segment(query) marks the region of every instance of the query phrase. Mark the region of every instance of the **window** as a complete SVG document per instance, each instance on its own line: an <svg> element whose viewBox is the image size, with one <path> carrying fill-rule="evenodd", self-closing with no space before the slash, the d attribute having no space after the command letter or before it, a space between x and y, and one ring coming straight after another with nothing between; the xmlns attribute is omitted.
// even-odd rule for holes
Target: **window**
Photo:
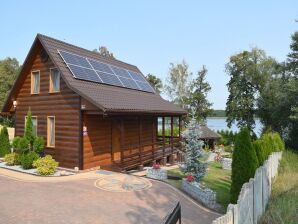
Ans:
<svg viewBox="0 0 298 224"><path fill-rule="evenodd" d="M37 135L37 124L38 126L37 117L36 116L32 116L33 131L33 133L36 137ZM25 127L26 129L27 117L27 116L25 116Z"/></svg>
<svg viewBox="0 0 298 224"><path fill-rule="evenodd" d="M49 116L47 119L47 146L50 147L55 147L55 117L53 116Z"/></svg>
<svg viewBox="0 0 298 224"><path fill-rule="evenodd" d="M33 73L32 71L31 78L31 94L39 94L40 90L40 72L38 71L34 71Z"/></svg>
<svg viewBox="0 0 298 224"><path fill-rule="evenodd" d="M50 91L49 91L50 93L59 92L60 90L60 74L59 70L55 68L56 69L50 69Z"/></svg>

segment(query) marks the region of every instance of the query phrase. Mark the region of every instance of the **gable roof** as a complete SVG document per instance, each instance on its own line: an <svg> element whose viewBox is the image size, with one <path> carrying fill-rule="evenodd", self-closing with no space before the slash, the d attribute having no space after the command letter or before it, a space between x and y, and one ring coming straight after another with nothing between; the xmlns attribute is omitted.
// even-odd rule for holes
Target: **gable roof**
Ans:
<svg viewBox="0 0 298 224"><path fill-rule="evenodd" d="M78 47L40 34L38 34L25 61L26 64L31 53L32 49L37 42L39 42L45 50L56 67L60 70L62 78L66 83L68 87L81 96L100 109L105 113L131 113L170 114L178 114L176 115L186 114L186 111L171 103L161 98L158 94L129 89L98 83L75 79L61 57L58 53L58 50L62 50L74 53L86 57L94 59L120 67L133 71L142 73L137 67L120 61L119 60L106 58L95 52ZM10 94L1 112L7 112L12 99ZM22 74L22 70L18 78L19 79ZM16 88L16 84L12 89Z"/></svg>
<svg viewBox="0 0 298 224"><path fill-rule="evenodd" d="M204 139L218 139L220 138L220 134L219 136L216 132L212 131L209 127L206 126L208 125L200 125L201 137L199 138Z"/></svg>

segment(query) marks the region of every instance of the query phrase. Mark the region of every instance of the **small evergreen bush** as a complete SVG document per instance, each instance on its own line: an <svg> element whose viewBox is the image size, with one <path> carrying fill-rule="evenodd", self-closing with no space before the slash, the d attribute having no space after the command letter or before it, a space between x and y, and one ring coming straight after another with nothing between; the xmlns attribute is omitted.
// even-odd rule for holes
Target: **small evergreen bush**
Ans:
<svg viewBox="0 0 298 224"><path fill-rule="evenodd" d="M43 152L45 144L43 137L35 137L33 144L33 151L34 151L39 154L41 154Z"/></svg>
<svg viewBox="0 0 298 224"><path fill-rule="evenodd" d="M17 165L18 163L18 154L13 152L13 153L6 154L4 158L4 160L6 163L6 165L10 166Z"/></svg>
<svg viewBox="0 0 298 224"><path fill-rule="evenodd" d="M36 152L32 151L29 151L31 152L21 154L19 157L19 161L23 169L29 169L33 168L33 162L39 158L39 156Z"/></svg>
<svg viewBox="0 0 298 224"><path fill-rule="evenodd" d="M35 161L34 160L33 167L37 167L37 172L41 175L50 175L55 173L55 169L57 168L58 164L52 157L53 156L48 155L46 157L40 158Z"/></svg>
<svg viewBox="0 0 298 224"><path fill-rule="evenodd" d="M253 142L253 147L256 153L257 158L258 160L258 164L259 166L263 165L264 162L267 158L267 154L265 150L266 150L264 144L264 142L260 139Z"/></svg>
<svg viewBox="0 0 298 224"><path fill-rule="evenodd" d="M255 150L254 150L252 145L250 133L247 128L242 128L239 133L236 137L235 141L235 145L233 154L232 169L232 173L231 196L231 202L236 203L243 184L247 182L251 178L253 177L258 166L258 161Z"/></svg>
<svg viewBox="0 0 298 224"><path fill-rule="evenodd" d="M29 151L30 147L30 144L28 140L26 139L28 138L23 137L21 139L20 137L18 148L21 153L25 153Z"/></svg>
<svg viewBox="0 0 298 224"><path fill-rule="evenodd" d="M28 141L30 145L29 146L29 150L31 150L33 146L33 144L35 137L33 129L33 125L32 118L31 108L29 106L29 109L27 113L27 117L25 127L25 131L24 136Z"/></svg>
<svg viewBox="0 0 298 224"><path fill-rule="evenodd" d="M5 126L1 129L0 134L0 157L4 157L7 154L11 152L11 144L10 146L8 131L6 126Z"/></svg>

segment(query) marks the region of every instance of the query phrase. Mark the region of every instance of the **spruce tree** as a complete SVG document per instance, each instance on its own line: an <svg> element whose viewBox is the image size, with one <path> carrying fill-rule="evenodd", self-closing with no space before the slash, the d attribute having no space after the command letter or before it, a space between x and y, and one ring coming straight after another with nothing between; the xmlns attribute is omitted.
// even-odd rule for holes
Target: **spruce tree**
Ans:
<svg viewBox="0 0 298 224"><path fill-rule="evenodd" d="M206 174L207 164L199 160L204 155L204 153L202 148L203 142L199 140L200 137L199 126L196 122L195 119L192 119L187 127L188 131L185 135L185 141L184 146L185 144L186 155L184 167L184 172L191 174L194 177L195 181L199 182Z"/></svg>
<svg viewBox="0 0 298 224"><path fill-rule="evenodd" d="M29 106L29 109L27 113L27 116L24 136L29 142L30 146L30 150L32 149L35 137L34 134L33 127L32 116L31 109Z"/></svg>
<svg viewBox="0 0 298 224"><path fill-rule="evenodd" d="M11 152L11 144L10 146L8 131L6 126L5 126L1 129L0 134L0 157L4 157L7 154Z"/></svg>
<svg viewBox="0 0 298 224"><path fill-rule="evenodd" d="M258 166L258 161L255 150L252 145L249 129L243 127L236 137L232 165L232 173L231 196L231 202L236 203L243 184L249 181L250 178L254 177L255 171Z"/></svg>

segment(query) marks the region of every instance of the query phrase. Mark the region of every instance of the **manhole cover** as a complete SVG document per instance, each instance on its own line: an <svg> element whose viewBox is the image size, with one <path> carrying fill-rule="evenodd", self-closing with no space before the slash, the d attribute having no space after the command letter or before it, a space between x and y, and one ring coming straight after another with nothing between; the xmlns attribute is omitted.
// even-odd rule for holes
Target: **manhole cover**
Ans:
<svg viewBox="0 0 298 224"><path fill-rule="evenodd" d="M152 186L151 182L143 178L133 176L124 174L120 174L118 175L114 175L101 178L95 181L95 186L103 190L115 192L129 192L142 190L150 188Z"/></svg>

